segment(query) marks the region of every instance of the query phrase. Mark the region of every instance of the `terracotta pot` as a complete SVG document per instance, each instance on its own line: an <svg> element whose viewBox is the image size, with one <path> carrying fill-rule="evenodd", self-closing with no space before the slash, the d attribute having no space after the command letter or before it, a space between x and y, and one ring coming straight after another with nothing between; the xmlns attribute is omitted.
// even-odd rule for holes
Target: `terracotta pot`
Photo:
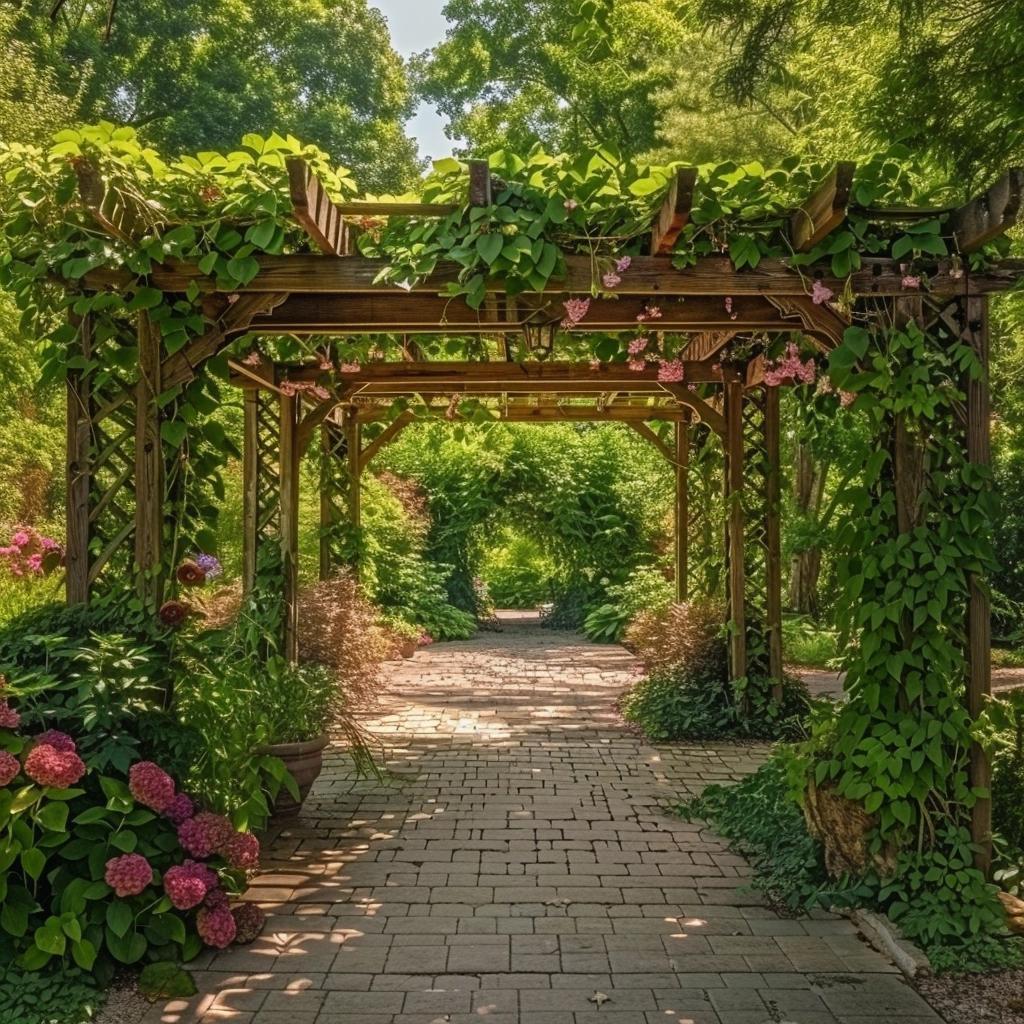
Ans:
<svg viewBox="0 0 1024 1024"><path fill-rule="evenodd" d="M401 642L400 651L402 658L407 659L412 658L416 652L418 644L414 638L410 640L405 640Z"/></svg>
<svg viewBox="0 0 1024 1024"><path fill-rule="evenodd" d="M281 788L273 804L272 813L275 817L296 815L299 811L313 784L322 771L323 761L323 751L329 741L329 737L325 734L308 741L294 743L270 744L263 747L258 751L279 758L293 777L299 792L299 801L295 800L290 792L285 787Z"/></svg>

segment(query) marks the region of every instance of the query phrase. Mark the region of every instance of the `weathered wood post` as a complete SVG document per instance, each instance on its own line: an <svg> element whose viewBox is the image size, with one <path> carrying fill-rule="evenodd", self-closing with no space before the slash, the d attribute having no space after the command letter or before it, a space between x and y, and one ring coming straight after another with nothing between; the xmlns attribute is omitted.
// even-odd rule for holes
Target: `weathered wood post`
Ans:
<svg viewBox="0 0 1024 1024"><path fill-rule="evenodd" d="M298 522L300 454L298 448L298 423L299 403L294 395L281 394L280 399L280 518L283 612L283 654L291 662L296 662L298 654L297 632L298 626Z"/></svg>
<svg viewBox="0 0 1024 1024"><path fill-rule="evenodd" d="M135 520L135 554L136 590L145 607L152 612L161 605L164 589L163 544L164 460L160 429L160 412L155 400L161 391L161 343L159 330L154 327L147 313L139 312L137 325L139 378L135 390L135 446L134 479L136 503Z"/></svg>
<svg viewBox="0 0 1024 1024"><path fill-rule="evenodd" d="M689 501L689 478L690 410L684 410L675 425L675 591L677 603L685 601L688 595Z"/></svg>
<svg viewBox="0 0 1024 1024"><path fill-rule="evenodd" d="M66 600L69 605L88 603L90 590L89 565L91 465L90 450L90 434L93 416L93 407L89 377L84 369L70 368L67 372L67 489L65 562L66 566ZM78 353L87 361L91 358L93 337L91 316L86 315L77 321L77 337Z"/></svg>
<svg viewBox="0 0 1024 1024"><path fill-rule="evenodd" d="M966 450L969 463L988 469L991 463L988 298L984 296L971 296L960 304L965 318L963 338L972 347L983 371L978 379L969 379L967 385L966 415L967 419ZM968 666L967 709L973 721L980 716L991 693L991 618L989 593L982 578L975 572L969 575L968 618ZM976 866L989 876L992 866L992 804L990 795L977 799L972 809L972 840L977 845ZM969 774L971 787L989 790L991 783L991 766L985 750L977 741L970 748Z"/></svg>
<svg viewBox="0 0 1024 1024"><path fill-rule="evenodd" d="M781 525L780 521L781 505L780 396L778 387L765 387L764 437L766 466L765 486L766 602L766 615L765 630L768 644L769 664L773 698L781 703L783 695L782 680L783 670L782 623Z"/></svg>
<svg viewBox="0 0 1024 1024"><path fill-rule="evenodd" d="M360 574L361 487L362 460L361 443L362 430L354 408L349 407L345 412L344 427L347 451L348 495L348 517L353 548L352 559L352 570L357 580Z"/></svg>
<svg viewBox="0 0 1024 1024"><path fill-rule="evenodd" d="M723 368L723 373L727 375L724 391L724 406L726 426L725 443L726 508L727 514L726 543L727 577L727 612L730 625L729 653L730 657L730 678L739 679L747 676L747 651L746 638L743 482L743 424L742 419L743 381L733 368Z"/></svg>

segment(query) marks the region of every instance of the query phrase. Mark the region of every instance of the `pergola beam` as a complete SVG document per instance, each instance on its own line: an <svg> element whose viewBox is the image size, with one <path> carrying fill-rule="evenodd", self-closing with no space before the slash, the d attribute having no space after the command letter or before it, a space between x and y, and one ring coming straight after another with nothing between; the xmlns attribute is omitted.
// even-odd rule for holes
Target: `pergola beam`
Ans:
<svg viewBox="0 0 1024 1024"><path fill-rule="evenodd" d="M811 249L845 220L850 191L856 166L854 162L839 162L818 185L805 202L790 215L789 234L791 244L795 252L803 252Z"/></svg>
<svg viewBox="0 0 1024 1024"><path fill-rule="evenodd" d="M650 422L676 422L687 414L687 410L679 408L676 404L660 406L619 406L603 409L595 406L544 404L533 406L509 406L492 409L496 421L514 423L597 422L643 423ZM374 422L391 415L387 407L357 407L357 416L361 423Z"/></svg>
<svg viewBox="0 0 1024 1024"><path fill-rule="evenodd" d="M756 267L736 271L727 257L704 257L691 267L676 269L663 258L636 256L616 291L618 295L673 296L808 295L809 284L781 259L764 259ZM358 256L340 258L310 253L258 257L261 269L250 282L233 287L234 292L347 293L375 293L389 295L397 304L407 292L373 283L384 265L381 260ZM851 294L869 296L908 296L916 291L903 285L904 276L897 263L887 258L866 258L849 280ZM183 292L193 283L204 292L218 291L216 281L191 264L170 261L153 269L149 277L153 286L169 292ZM593 283L593 264L589 256L567 256L565 278L547 282L545 293L590 293ZM1004 291L1014 286L1024 270L1024 261L1007 260L983 273L969 275L971 293ZM968 275L955 273L950 263L929 278L929 290L934 293L959 295L968 293ZM137 278L123 270L97 269L84 276L82 286L95 290L133 286ZM443 264L433 275L410 286L410 292L438 294L458 277L459 267ZM824 276L820 281L839 295L847 286L847 280ZM490 292L504 293L504 283L496 279L488 285Z"/></svg>
<svg viewBox="0 0 1024 1024"><path fill-rule="evenodd" d="M1014 226L1020 213L1024 191L1024 168L1011 168L989 188L950 214L948 226L955 238L960 252L968 253L976 250Z"/></svg>
<svg viewBox="0 0 1024 1024"><path fill-rule="evenodd" d="M319 178L315 175L305 160L300 157L288 157L286 163L289 179L289 189L294 218L303 228L322 253L333 255L345 255L349 248L349 233L340 208L330 197Z"/></svg>

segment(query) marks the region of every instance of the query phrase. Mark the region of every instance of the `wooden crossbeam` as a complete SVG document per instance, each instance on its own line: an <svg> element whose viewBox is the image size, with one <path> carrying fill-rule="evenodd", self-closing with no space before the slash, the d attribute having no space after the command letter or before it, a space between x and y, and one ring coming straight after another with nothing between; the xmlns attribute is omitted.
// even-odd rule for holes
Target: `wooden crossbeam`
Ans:
<svg viewBox="0 0 1024 1024"><path fill-rule="evenodd" d="M732 339L739 332L733 331L704 331L693 336L690 341L685 351L686 359L693 361L705 361L717 355Z"/></svg>
<svg viewBox="0 0 1024 1024"><path fill-rule="evenodd" d="M698 172L696 168L687 167L678 169L661 207L652 224L649 251L652 256L664 256L670 254L679 236L689 219Z"/></svg>
<svg viewBox="0 0 1024 1024"><path fill-rule="evenodd" d="M487 304L479 310L472 309L462 300L419 294L397 296L392 291L356 294L294 294L266 315L256 316L249 328L254 332L303 334L428 333L497 334L520 331L524 320L534 309L523 300L507 310L501 296L491 295ZM726 311L722 299L714 296L692 296L681 302L669 298L658 306L663 316L657 322L660 331L744 331L789 329L784 317L768 298L757 296L738 296L732 300L732 313ZM648 301L632 295L616 299L594 299L575 331L612 331L633 330Z"/></svg>
<svg viewBox="0 0 1024 1024"><path fill-rule="evenodd" d="M588 422L621 422L625 423L674 422L688 414L676 404L644 407L636 406L622 406L601 409L596 406L552 404L525 406L507 406L493 409L496 419L502 422L519 423ZM357 415L360 422L365 423L378 421L390 414L386 408L368 407L358 409Z"/></svg>
<svg viewBox="0 0 1024 1024"><path fill-rule="evenodd" d="M790 295L786 296L769 296L768 301L777 308L783 317L793 320L793 328L801 330L820 350L825 351L838 346L842 343L844 333L849 325L848 321L826 303L816 304L808 295Z"/></svg>
<svg viewBox="0 0 1024 1024"><path fill-rule="evenodd" d="M808 251L831 232L845 219L849 196L856 165L852 162L839 162L818 185L804 203L791 214L789 228L790 243L796 252Z"/></svg>
<svg viewBox="0 0 1024 1024"><path fill-rule="evenodd" d="M341 209L329 196L322 183L302 157L289 157L286 161L293 215L322 253L333 255L345 255L349 250L349 234Z"/></svg>
<svg viewBox="0 0 1024 1024"><path fill-rule="evenodd" d="M163 223L163 218L159 211L139 198L110 187L94 164L86 160L79 160L73 164L78 183L79 196L97 225L109 235L127 242L134 242Z"/></svg>
<svg viewBox="0 0 1024 1024"><path fill-rule="evenodd" d="M984 192L951 213L948 222L948 228L954 236L960 252L967 253L976 250L1006 231L1016 223L1021 208L1024 191L1024 168L1012 168Z"/></svg>
<svg viewBox="0 0 1024 1024"><path fill-rule="evenodd" d="M806 282L781 259L764 259L753 269L735 270L727 257L704 257L691 267L676 270L663 258L637 256L615 292L621 296L695 296L806 295ZM232 288L239 293L281 291L293 293L375 293L389 295L395 303L403 301L404 290L373 283L384 264L380 260L357 256L341 259L315 254L289 254L259 257L260 271L249 283ZM840 295L849 284L851 294L867 296L908 295L913 292L903 284L903 273L891 259L868 257L848 280L825 276L821 283ZM166 291L183 292L193 283L204 292L217 292L216 282L194 265L171 262L153 268L150 278L153 285ZM1006 260L985 272L970 275L971 293L1001 292L1014 287L1024 271L1024 260ZM567 272L563 279L548 281L545 293L590 293L594 270L590 257L575 255L566 258ZM126 288L135 282L135 276L122 271L100 268L85 275L80 285L95 290ZM932 294L954 295L965 294L969 286L965 274L952 274L948 265L928 279ZM458 278L459 267L443 264L432 276L411 285L410 293L438 293ZM496 280L488 284L491 292L504 293L504 283Z"/></svg>

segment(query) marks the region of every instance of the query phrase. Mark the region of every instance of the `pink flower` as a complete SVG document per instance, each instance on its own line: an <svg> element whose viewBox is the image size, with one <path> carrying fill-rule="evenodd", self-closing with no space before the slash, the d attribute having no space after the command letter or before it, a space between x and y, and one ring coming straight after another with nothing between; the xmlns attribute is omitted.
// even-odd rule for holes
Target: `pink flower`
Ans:
<svg viewBox="0 0 1024 1024"><path fill-rule="evenodd" d="M628 349L629 354L634 356L643 352L646 348L648 344L648 338L644 336L639 336L634 338L629 342Z"/></svg>
<svg viewBox="0 0 1024 1024"><path fill-rule="evenodd" d="M846 408L854 402L856 398L856 393L843 390L839 390L840 407Z"/></svg>
<svg viewBox="0 0 1024 1024"><path fill-rule="evenodd" d="M194 857L205 858L220 850L234 833L232 825L226 817L209 812L201 812L194 817L182 823L177 831L179 842L186 851Z"/></svg>
<svg viewBox="0 0 1024 1024"><path fill-rule="evenodd" d="M627 364L630 371L636 372L640 372L644 370L646 366L645 360L641 359L630 359Z"/></svg>
<svg viewBox="0 0 1024 1024"><path fill-rule="evenodd" d="M0 701L0 728L13 730L18 728L20 724L20 714L10 707L7 700L4 699Z"/></svg>
<svg viewBox="0 0 1024 1024"><path fill-rule="evenodd" d="M905 273L901 280L901 284L903 288L912 289L920 289L921 277Z"/></svg>
<svg viewBox="0 0 1024 1024"><path fill-rule="evenodd" d="M28 532L23 530L19 530L12 535L11 541L14 546L21 548L26 547L31 538Z"/></svg>
<svg viewBox="0 0 1024 1024"><path fill-rule="evenodd" d="M204 942L209 946L220 949L226 948L234 940L237 930L234 916L226 905L213 908L203 908L198 912L196 922L197 931Z"/></svg>
<svg viewBox="0 0 1024 1024"><path fill-rule="evenodd" d="M84 762L74 752L60 751L47 744L37 744L29 753L24 762L24 771L32 780L42 786L63 789L69 788L77 783L85 773L86 769Z"/></svg>
<svg viewBox="0 0 1024 1024"><path fill-rule="evenodd" d="M73 739L68 735L60 731L50 729L35 737L34 742L49 745L55 749L62 752L76 752L76 745Z"/></svg>
<svg viewBox="0 0 1024 1024"><path fill-rule="evenodd" d="M569 329L581 321L587 314L589 310L591 302L590 298L572 298L562 302L566 315L561 324L563 328Z"/></svg>
<svg viewBox="0 0 1024 1024"><path fill-rule="evenodd" d="M227 895L219 884L209 888L203 902L204 907L213 908L224 907L228 905L228 899Z"/></svg>
<svg viewBox="0 0 1024 1024"><path fill-rule="evenodd" d="M161 813L176 827L193 816L196 811L193 802L186 794L181 793L173 797Z"/></svg>
<svg viewBox="0 0 1024 1024"><path fill-rule="evenodd" d="M297 384L289 380L285 380L280 383L279 388L281 394L288 397L293 397L297 394L299 389Z"/></svg>
<svg viewBox="0 0 1024 1024"><path fill-rule="evenodd" d="M177 909L184 910L192 909L202 903L208 892L217 886L218 880L216 873L204 864L188 859L182 864L173 866L164 873L163 888L173 904Z"/></svg>
<svg viewBox="0 0 1024 1024"><path fill-rule="evenodd" d="M602 277L602 282L605 288L610 290L616 288L621 282L621 276L613 272L607 272Z"/></svg>
<svg viewBox="0 0 1024 1024"><path fill-rule="evenodd" d="M360 363L352 361L354 362L344 362L340 364L339 370L343 373L359 373L361 368Z"/></svg>
<svg viewBox="0 0 1024 1024"><path fill-rule="evenodd" d="M128 853L111 859L106 862L104 879L111 886L118 897L134 896L142 893L153 881L153 870L146 858L136 853Z"/></svg>
<svg viewBox="0 0 1024 1024"><path fill-rule="evenodd" d="M257 904L250 902L244 902L231 907L231 912L235 920L236 928L235 941L240 944L247 944L255 940L262 930L265 920L265 915Z"/></svg>
<svg viewBox="0 0 1024 1024"><path fill-rule="evenodd" d="M175 785L173 780L166 772L153 762L144 761L132 765L129 771L129 788L135 800L160 814L169 806L175 795Z"/></svg>
<svg viewBox="0 0 1024 1024"><path fill-rule="evenodd" d="M630 256L627 255L620 258L616 261L616 271L621 274L628 270L632 261Z"/></svg>
<svg viewBox="0 0 1024 1024"><path fill-rule="evenodd" d="M566 211L571 212L577 208L579 204L575 199L569 198L564 201L563 205Z"/></svg>
<svg viewBox="0 0 1024 1024"><path fill-rule="evenodd" d="M254 350L244 357L241 361L243 364L252 367L256 367L260 366L262 362L262 358L259 352Z"/></svg>
<svg viewBox="0 0 1024 1024"><path fill-rule="evenodd" d="M602 365L601 360L597 358L591 358L589 361L589 365L592 370L599 370Z"/></svg>
<svg viewBox="0 0 1024 1024"><path fill-rule="evenodd" d="M669 361L665 361L661 362L658 372L658 380L664 382L681 382L684 378L684 364L680 359Z"/></svg>
<svg viewBox="0 0 1024 1024"><path fill-rule="evenodd" d="M5 787L20 773L21 766L17 758L12 754L6 751L0 751L0 787Z"/></svg>
<svg viewBox="0 0 1024 1024"><path fill-rule="evenodd" d="M833 291L826 286L819 280L814 280L812 287L811 298L814 303L819 305L829 301L834 297Z"/></svg>
<svg viewBox="0 0 1024 1024"><path fill-rule="evenodd" d="M764 374L764 382L770 386L777 386L786 383L813 383L817 373L817 368L813 359L809 359L805 362L801 361L798 346L791 341L787 346L785 356L772 365L767 365Z"/></svg>
<svg viewBox="0 0 1024 1024"><path fill-rule="evenodd" d="M224 845L222 851L224 857L230 867L241 870L248 870L258 867L260 851L260 843L256 836L249 833L235 833Z"/></svg>

